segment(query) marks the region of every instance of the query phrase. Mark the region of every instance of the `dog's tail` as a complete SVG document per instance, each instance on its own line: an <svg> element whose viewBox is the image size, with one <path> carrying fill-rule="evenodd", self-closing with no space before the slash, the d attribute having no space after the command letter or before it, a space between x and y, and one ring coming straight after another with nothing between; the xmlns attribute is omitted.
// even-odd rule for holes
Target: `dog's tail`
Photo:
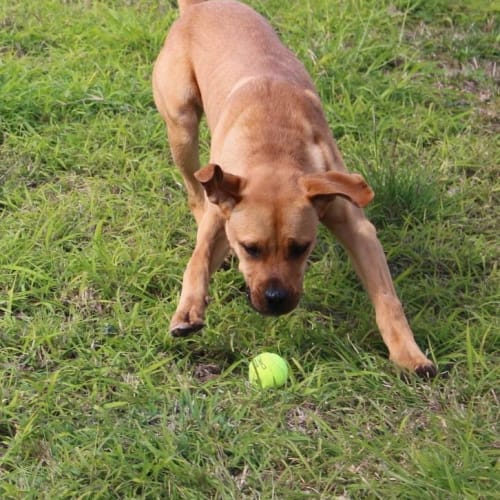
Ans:
<svg viewBox="0 0 500 500"><path fill-rule="evenodd" d="M180 0L178 1L180 13L182 15L186 8L190 7L189 6L204 2L206 0Z"/></svg>

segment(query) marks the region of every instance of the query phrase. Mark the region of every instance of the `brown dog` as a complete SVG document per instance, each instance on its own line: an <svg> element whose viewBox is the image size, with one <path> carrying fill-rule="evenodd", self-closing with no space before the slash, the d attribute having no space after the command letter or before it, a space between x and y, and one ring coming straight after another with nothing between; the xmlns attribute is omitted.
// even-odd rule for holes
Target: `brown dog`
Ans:
<svg viewBox="0 0 500 500"><path fill-rule="evenodd" d="M153 88L156 105L167 124L169 141L174 160L183 175L190 205L198 225L196 246L184 274L181 298L170 325L173 336L186 335L203 327L210 275L219 267L230 247L236 254L249 289L252 306L261 313L277 315L292 311L299 302L307 259L315 243L318 221L322 222L344 245L374 305L377 323L392 360L399 366L427 377L435 375L436 369L417 346L394 288L384 254L373 226L365 217L362 209L373 197L373 192L360 175L348 173L328 127L314 85L302 64L280 41L270 25L250 7L231 1L180 0L180 17L173 25L154 67ZM198 151L198 125L204 110L211 133L210 164L200 170Z"/></svg>

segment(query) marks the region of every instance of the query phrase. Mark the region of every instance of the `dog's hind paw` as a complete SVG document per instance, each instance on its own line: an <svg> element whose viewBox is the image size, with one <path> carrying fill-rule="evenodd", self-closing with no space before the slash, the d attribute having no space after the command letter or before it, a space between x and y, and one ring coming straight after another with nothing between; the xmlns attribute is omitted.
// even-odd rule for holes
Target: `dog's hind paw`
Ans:
<svg viewBox="0 0 500 500"><path fill-rule="evenodd" d="M172 336L177 337L185 337L197 332L204 327L204 322L197 323L193 323L181 322L170 326L170 332Z"/></svg>

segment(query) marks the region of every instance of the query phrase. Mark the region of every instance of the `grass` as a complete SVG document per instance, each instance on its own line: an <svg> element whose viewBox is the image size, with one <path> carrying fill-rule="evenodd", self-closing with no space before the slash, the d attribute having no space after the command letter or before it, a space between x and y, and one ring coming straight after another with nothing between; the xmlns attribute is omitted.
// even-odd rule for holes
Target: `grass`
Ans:
<svg viewBox="0 0 500 500"><path fill-rule="evenodd" d="M166 331L178 297L182 273L194 242L195 228L168 151L163 124L154 107L150 89L151 65L177 12L172 2L142 1L115 2L0 1L0 497L23 498L495 498L499 489L498 387L499 383L498 176L498 83L499 11L488 1L351 0L257 1L250 2L270 19L286 43L296 51L315 78L329 120L350 169L363 172L377 193L368 215L376 222L398 288L418 341L439 365L442 373L435 381L402 380L390 363L375 326L370 305L340 247L322 230L307 276L302 304L292 315L275 319L259 317L247 306L236 265L214 276L205 332L188 339L173 340ZM267 392L254 391L246 382L247 359L264 350L279 352L292 364L292 379L286 388ZM202 157L207 159L208 135L204 129Z"/></svg>

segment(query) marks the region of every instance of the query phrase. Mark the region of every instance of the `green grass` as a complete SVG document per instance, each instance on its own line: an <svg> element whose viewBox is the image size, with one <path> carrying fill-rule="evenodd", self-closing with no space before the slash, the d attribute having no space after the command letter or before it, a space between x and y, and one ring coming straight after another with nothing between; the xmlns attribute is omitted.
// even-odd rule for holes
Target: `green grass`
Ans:
<svg viewBox="0 0 500 500"><path fill-rule="evenodd" d="M331 126L350 169L362 172L375 189L376 199L368 211L378 228L396 283L419 343L440 366L442 374L435 381L402 380L389 361L375 326L369 301L356 279L342 249L323 231L308 271L302 305L291 315L274 319L260 317L248 307L236 265L214 276L205 332L188 339L173 340L166 331L179 294L181 275L194 243L195 225L187 210L179 175L172 165L162 122L154 107L150 87L152 63L177 12L172 2L142 1L0 1L0 498L263 498L495 498L499 489L498 387L499 383L498 175L499 155L499 13L489 1L360 0L256 1L250 2L270 19L286 43L296 51L315 78ZM250 388L246 380L248 359L264 349L281 353L292 366L292 379L286 388L263 393ZM204 129L202 157L207 159L208 135Z"/></svg>

